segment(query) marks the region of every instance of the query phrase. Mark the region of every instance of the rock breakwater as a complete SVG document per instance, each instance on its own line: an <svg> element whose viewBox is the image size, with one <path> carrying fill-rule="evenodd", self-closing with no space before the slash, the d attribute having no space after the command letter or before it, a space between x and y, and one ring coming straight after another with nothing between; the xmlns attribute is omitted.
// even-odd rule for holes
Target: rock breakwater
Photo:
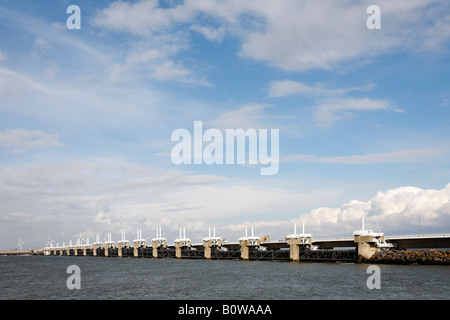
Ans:
<svg viewBox="0 0 450 320"><path fill-rule="evenodd" d="M380 251L375 253L371 258L361 262L371 263L388 264L412 264L435 265L450 265L450 250L391 250L387 251Z"/></svg>

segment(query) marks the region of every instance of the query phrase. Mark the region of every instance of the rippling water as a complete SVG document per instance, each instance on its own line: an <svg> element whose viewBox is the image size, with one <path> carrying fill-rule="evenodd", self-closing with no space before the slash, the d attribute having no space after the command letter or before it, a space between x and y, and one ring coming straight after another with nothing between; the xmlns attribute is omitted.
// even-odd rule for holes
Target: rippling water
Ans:
<svg viewBox="0 0 450 320"><path fill-rule="evenodd" d="M202 260L150 259L84 257L49 256L0 256L0 299L43 299L47 300L62 299L98 299L102 300L125 299L185 299L189 300L226 299L289 300L296 299L431 299L436 300L449 299L450 279L450 267L446 266L398 265L379 265L381 289L368 289L366 282L371 275L366 272L369 265L359 264L279 262L263 261ZM66 283L71 274L67 274L67 268L72 265L77 265L80 269L80 290L69 290Z"/></svg>

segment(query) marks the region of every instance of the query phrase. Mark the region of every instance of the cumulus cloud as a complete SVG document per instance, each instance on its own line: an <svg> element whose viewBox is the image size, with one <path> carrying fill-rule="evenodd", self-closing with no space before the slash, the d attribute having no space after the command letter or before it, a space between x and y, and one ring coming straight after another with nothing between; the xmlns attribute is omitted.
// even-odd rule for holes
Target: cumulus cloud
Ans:
<svg viewBox="0 0 450 320"><path fill-rule="evenodd" d="M221 227L222 232L236 236L243 236L246 228L254 227L255 235L260 236L270 234L273 240L282 239L288 234L293 232L294 223L297 225L297 232L301 232L301 228L304 223L305 233L311 233L313 238L340 237L352 237L354 231L362 229L362 216L365 220L364 228L382 232L386 235L404 235L424 233L448 233L450 222L450 183L441 189L425 189L409 186L400 187L378 192L370 199L366 201L356 199L344 203L338 207L317 207L291 220L247 220L242 223L225 225Z"/></svg>
<svg viewBox="0 0 450 320"><path fill-rule="evenodd" d="M230 240L244 235L246 226L249 233L252 226L256 235L261 237L267 234L271 236L272 240L283 239L287 234L292 233L295 224L299 233L304 223L305 233L311 233L313 238L340 237L352 237L354 231L361 229L363 216L365 228L382 232L386 235L403 235L423 233L448 233L450 222L450 183L441 189L425 189L409 186L400 187L378 192L370 199L366 201L356 199L344 203L338 207L317 207L290 220L256 220L248 219L241 223L224 225L220 229L222 234L231 235Z"/></svg>
<svg viewBox="0 0 450 320"><path fill-rule="evenodd" d="M344 235L351 236L354 231L361 229L361 219L365 216L365 228L384 232L386 235L401 234L417 234L421 226L421 233L449 232L448 227L450 223L450 183L441 189L422 189L417 187L407 186L377 192L369 201L354 200L347 202L336 208L320 207L312 210L289 222L305 223L310 232L320 237L338 235Z"/></svg>

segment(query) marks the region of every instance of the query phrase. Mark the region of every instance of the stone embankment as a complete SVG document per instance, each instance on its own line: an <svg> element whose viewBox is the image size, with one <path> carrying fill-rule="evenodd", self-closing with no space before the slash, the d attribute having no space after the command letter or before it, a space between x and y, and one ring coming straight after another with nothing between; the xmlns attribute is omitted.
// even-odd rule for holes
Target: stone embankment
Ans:
<svg viewBox="0 0 450 320"><path fill-rule="evenodd" d="M450 265L450 250L390 250L388 251L381 251L376 253L369 259L363 262L369 263L390 264L411 264L434 265Z"/></svg>

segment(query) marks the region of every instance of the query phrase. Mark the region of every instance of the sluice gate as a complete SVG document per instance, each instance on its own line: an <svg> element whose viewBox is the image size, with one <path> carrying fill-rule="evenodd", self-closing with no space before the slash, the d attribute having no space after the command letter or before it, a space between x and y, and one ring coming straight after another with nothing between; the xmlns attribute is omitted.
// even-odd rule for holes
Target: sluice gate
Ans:
<svg viewBox="0 0 450 320"><path fill-rule="evenodd" d="M179 250L179 254L177 257L177 248L169 247L160 247L155 250L150 246L143 246L136 248L129 247L119 248L115 247L103 248L96 248L96 250L90 248L82 250L52 250L49 255L60 256L79 256L119 258L144 258L167 259L173 258L184 259L200 259L223 260L239 260L262 261L291 261L289 248L270 249L253 247L247 250L248 258L243 258L241 249L213 248L210 252L210 256L206 258L204 249L193 247L184 247ZM316 249L311 249L307 247L301 247L299 251L299 261L311 262L315 261L346 262L354 262L356 258L356 250L350 250Z"/></svg>

